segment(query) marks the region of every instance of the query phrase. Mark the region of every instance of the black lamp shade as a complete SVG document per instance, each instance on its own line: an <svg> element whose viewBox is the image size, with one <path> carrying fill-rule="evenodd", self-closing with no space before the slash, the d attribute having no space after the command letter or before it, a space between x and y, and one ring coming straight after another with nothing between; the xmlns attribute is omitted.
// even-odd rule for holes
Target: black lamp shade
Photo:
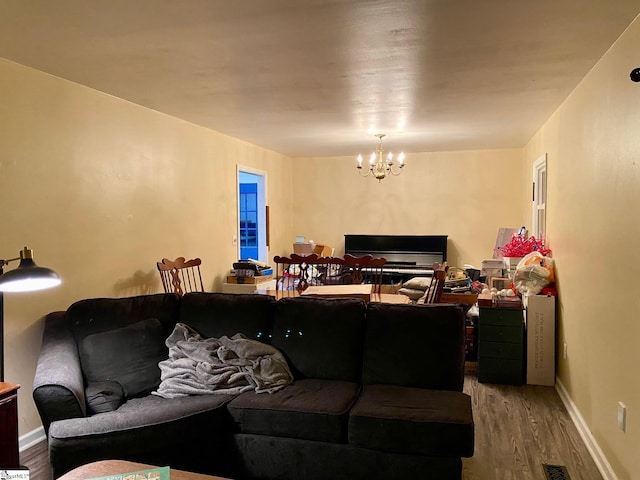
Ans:
<svg viewBox="0 0 640 480"><path fill-rule="evenodd" d="M0 275L0 291L5 292L19 292L40 290L50 288L59 285L61 281L58 275L51 269L37 266L33 260L30 251L25 248L21 253L20 265L15 269Z"/></svg>

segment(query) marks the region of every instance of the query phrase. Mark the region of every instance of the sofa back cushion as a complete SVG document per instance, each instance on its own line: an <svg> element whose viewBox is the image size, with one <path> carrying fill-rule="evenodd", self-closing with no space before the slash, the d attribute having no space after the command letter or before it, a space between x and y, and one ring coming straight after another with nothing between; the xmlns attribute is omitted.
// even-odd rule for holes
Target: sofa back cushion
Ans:
<svg viewBox="0 0 640 480"><path fill-rule="evenodd" d="M369 303L367 310L367 328L365 344L363 374L363 384L388 384L408 387L462 391L464 378L465 342L465 317L461 308L455 305L400 305L377 303Z"/></svg>
<svg viewBox="0 0 640 480"><path fill-rule="evenodd" d="M98 298L81 300L71 305L67 310L67 320L69 327L73 333L77 343L87 335L99 333L130 325L150 318L154 318L159 320L167 336L171 333L179 317L180 297L175 294L155 294L124 298Z"/></svg>
<svg viewBox="0 0 640 480"><path fill-rule="evenodd" d="M296 297L282 299L277 302L274 321L272 344L284 354L295 377L339 380L359 383L361 378L366 306L363 301L358 299L328 299Z"/></svg>
<svg viewBox="0 0 640 480"><path fill-rule="evenodd" d="M80 340L79 347L79 356L88 390L92 390L105 383L114 382L122 386L123 398L134 398L147 395L160 384L160 371L158 363L168 358L168 350L165 344L166 335L160 321L154 318L150 318L124 327L99 333L88 335ZM88 406L96 412L96 406L88 396ZM104 387L100 390L104 393Z"/></svg>
<svg viewBox="0 0 640 480"><path fill-rule="evenodd" d="M275 306L275 299L269 295L243 294L206 293L187 293L182 299L182 305L180 313L180 322L188 325L205 338L226 336L230 337L237 333L243 333L246 337L268 344L271 331Z"/></svg>
<svg viewBox="0 0 640 480"><path fill-rule="evenodd" d="M174 294L158 294L126 298L101 298L81 300L70 306L66 313L68 325L72 331L78 347L79 357L84 379L88 387L95 387L95 383L116 382L122 385L125 398L144 396L157 387L160 381L160 371L158 363L168 357L168 350L165 345L165 340L172 330L178 318L180 303L180 297Z"/></svg>

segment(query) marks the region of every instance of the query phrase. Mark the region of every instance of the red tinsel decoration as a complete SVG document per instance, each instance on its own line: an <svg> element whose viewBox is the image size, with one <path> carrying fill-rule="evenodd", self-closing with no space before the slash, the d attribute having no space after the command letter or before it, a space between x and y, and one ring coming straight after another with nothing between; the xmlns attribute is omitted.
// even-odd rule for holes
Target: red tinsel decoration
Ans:
<svg viewBox="0 0 640 480"><path fill-rule="evenodd" d="M522 235L513 235L510 242L501 247L495 249L505 257L523 257L531 252L538 251L544 256L549 256L552 250L545 248L543 239L536 239L535 236L525 237Z"/></svg>

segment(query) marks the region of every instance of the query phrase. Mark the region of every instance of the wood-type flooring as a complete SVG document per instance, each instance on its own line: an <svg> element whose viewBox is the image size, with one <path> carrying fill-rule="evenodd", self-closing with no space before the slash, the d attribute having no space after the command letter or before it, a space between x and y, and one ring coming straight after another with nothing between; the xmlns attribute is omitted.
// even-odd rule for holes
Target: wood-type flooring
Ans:
<svg viewBox="0 0 640 480"><path fill-rule="evenodd" d="M464 391L471 396L475 427L475 452L473 457L463 460L463 480L547 480L542 464L565 466L571 480L601 480L603 479L554 387L536 386L531 385L519 386L495 385L478 383L476 376L466 375Z"/></svg>
<svg viewBox="0 0 640 480"><path fill-rule="evenodd" d="M603 480L578 433L554 387L533 386L529 385L521 387L478 383L475 375L466 375L464 391L472 397L475 428L475 455L470 459L463 459L463 480L546 480L542 464L565 465L571 480ZM40 442L21 453L21 463L30 468L30 480L52 480L50 467L48 463L46 442Z"/></svg>

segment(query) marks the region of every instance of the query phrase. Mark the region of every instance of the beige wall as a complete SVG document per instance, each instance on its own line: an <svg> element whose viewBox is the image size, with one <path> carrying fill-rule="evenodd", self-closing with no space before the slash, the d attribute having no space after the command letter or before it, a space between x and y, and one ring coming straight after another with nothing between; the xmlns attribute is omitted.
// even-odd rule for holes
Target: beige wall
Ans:
<svg viewBox="0 0 640 480"><path fill-rule="evenodd" d="M640 200L640 85L629 82L628 72L639 65L640 21L635 22L523 150L507 150L409 154L404 174L379 182L358 177L353 157L291 160L280 155L0 59L0 226L0 256L13 256L26 244L34 249L37 263L57 269L65 283L55 290L5 296L6 379L23 384L19 401L21 435L41 425L29 395L42 327L41 316L83 297L120 296L161 291L153 262L164 256L202 256L206 286L215 291L237 253L230 240L236 229L236 164L267 171L273 246L270 255L287 253L296 233L343 250L343 233L416 234L448 234L451 265L474 264L491 255L498 227L530 224L530 164L543 153L548 152L548 235L556 263L559 290L558 345L568 344L568 360L559 359L558 375L620 480L638 478L640 467L640 381L636 372L640 335L634 282L638 279L640 224L636 210ZM628 406L627 433L616 430L617 401Z"/></svg>
<svg viewBox="0 0 640 480"><path fill-rule="evenodd" d="M483 259L491 258L499 227L520 227L522 220L521 189L522 185L522 151L518 149L407 154L405 171L398 177L387 178L379 182L372 178L361 178L356 169L356 161L353 157L296 159L293 167L295 183L293 188L295 201L293 222L296 234L335 247L337 255L344 252L344 233L362 234L448 235L448 260L450 265L472 264L480 268ZM372 137L370 148L376 147Z"/></svg>
<svg viewBox="0 0 640 480"><path fill-rule="evenodd" d="M0 59L0 226L0 258L14 257L25 244L34 249L36 263L55 269L64 280L61 287L46 291L5 295L5 379L22 385L19 398L19 428L22 435L41 425L31 398L32 381L40 343L42 320L37 320L50 311L64 309L78 299L100 296L124 296L162 291L154 262L164 257L202 257L205 288L216 291L237 255L231 236L237 231L236 164L267 171L273 248L280 253L294 236L291 225L291 160L283 156L63 80L5 61Z"/></svg>
<svg viewBox="0 0 640 480"><path fill-rule="evenodd" d="M640 377L637 370L639 363L640 328L637 283L640 272L640 217L638 213L640 202L640 85L629 81L629 72L640 65L640 20L636 20L525 148L525 171L529 172L533 161L544 152L548 152L548 235L556 263L559 288L559 377L619 479L640 479ZM626 434L617 429L617 404L621 400L628 408ZM561 349L565 341L568 347L568 359L562 360Z"/></svg>

